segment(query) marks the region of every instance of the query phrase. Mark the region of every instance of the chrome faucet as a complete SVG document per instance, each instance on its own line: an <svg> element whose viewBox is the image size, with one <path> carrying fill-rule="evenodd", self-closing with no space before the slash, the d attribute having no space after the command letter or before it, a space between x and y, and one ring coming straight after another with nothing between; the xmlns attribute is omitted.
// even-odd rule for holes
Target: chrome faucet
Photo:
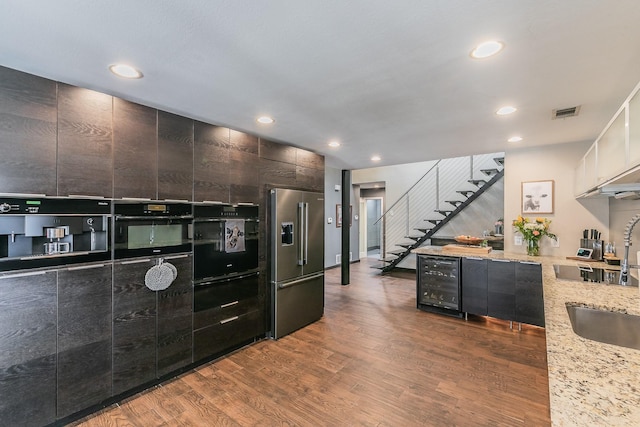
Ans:
<svg viewBox="0 0 640 427"><path fill-rule="evenodd" d="M619 282L620 285L627 285L628 279L628 272L629 268L638 268L638 265L629 265L628 259L629 253L629 248L631 244L631 234L634 227L640 220L640 214L635 214L632 218L627 224L624 234L624 257L621 266L621 270Z"/></svg>

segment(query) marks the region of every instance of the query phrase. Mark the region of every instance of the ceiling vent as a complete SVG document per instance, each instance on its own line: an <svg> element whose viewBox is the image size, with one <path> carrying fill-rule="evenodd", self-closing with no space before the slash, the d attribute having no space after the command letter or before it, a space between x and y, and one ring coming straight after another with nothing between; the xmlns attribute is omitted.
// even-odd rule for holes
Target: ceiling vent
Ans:
<svg viewBox="0 0 640 427"><path fill-rule="evenodd" d="M558 119L576 116L578 115L580 110L580 106L576 106L574 107L559 109L554 109L552 112L552 119Z"/></svg>

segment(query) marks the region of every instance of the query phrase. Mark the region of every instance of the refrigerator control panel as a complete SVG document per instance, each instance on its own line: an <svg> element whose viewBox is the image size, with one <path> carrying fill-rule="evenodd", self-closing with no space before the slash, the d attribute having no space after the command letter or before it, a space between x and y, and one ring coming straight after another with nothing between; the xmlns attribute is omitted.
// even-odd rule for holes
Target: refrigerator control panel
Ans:
<svg viewBox="0 0 640 427"><path fill-rule="evenodd" d="M293 245L294 239L294 222L283 222L281 225L282 230L281 235L281 242L282 246L288 246Z"/></svg>

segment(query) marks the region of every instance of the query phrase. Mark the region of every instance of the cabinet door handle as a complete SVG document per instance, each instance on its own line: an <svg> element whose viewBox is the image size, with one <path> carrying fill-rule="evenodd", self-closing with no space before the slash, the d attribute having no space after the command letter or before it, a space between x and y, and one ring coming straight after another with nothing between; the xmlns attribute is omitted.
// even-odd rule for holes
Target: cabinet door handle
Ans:
<svg viewBox="0 0 640 427"><path fill-rule="evenodd" d="M190 254L183 254L183 255L165 256L164 258L165 260L176 259L185 258L190 256Z"/></svg>
<svg viewBox="0 0 640 427"><path fill-rule="evenodd" d="M139 259L141 260L123 261L121 263L122 265L126 265L133 264L150 262L152 260L150 259Z"/></svg>
<svg viewBox="0 0 640 427"><path fill-rule="evenodd" d="M511 262L510 260L498 259L491 259L492 262L498 262L507 263Z"/></svg>
<svg viewBox="0 0 640 427"><path fill-rule="evenodd" d="M0 280L5 279L17 278L24 277L42 275L43 275L50 271L40 271L36 272L33 272L21 273L3 276L0 276Z"/></svg>
<svg viewBox="0 0 640 427"><path fill-rule="evenodd" d="M540 265L542 264L538 262L524 261L520 261L521 264L536 265Z"/></svg>
<svg viewBox="0 0 640 427"><path fill-rule="evenodd" d="M95 265L78 266L74 267L70 267L66 270L71 271L84 270L97 268L101 268L105 266L105 264L93 264Z"/></svg>
<svg viewBox="0 0 640 427"><path fill-rule="evenodd" d="M233 316L233 317L220 321L221 326L223 324L225 324L236 320L240 317L238 316Z"/></svg>
<svg viewBox="0 0 640 427"><path fill-rule="evenodd" d="M239 301L232 301L234 302L227 303L220 306L221 308L225 308L235 305L239 303Z"/></svg>
<svg viewBox="0 0 640 427"><path fill-rule="evenodd" d="M465 257L465 259L474 260L480 260L478 261L484 260L484 258L478 257L467 257L469 256Z"/></svg>

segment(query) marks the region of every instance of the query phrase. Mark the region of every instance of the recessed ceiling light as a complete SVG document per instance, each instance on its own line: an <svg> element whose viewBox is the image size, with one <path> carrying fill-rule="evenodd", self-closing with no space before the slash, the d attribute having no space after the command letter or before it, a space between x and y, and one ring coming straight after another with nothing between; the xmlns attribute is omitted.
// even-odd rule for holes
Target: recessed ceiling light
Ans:
<svg viewBox="0 0 640 427"><path fill-rule="evenodd" d="M339 147L341 145L339 141L330 141L328 144L330 147L335 148Z"/></svg>
<svg viewBox="0 0 640 427"><path fill-rule="evenodd" d="M513 143L522 141L523 139L522 137L518 136L514 136L510 138L509 137L508 142L509 142Z"/></svg>
<svg viewBox="0 0 640 427"><path fill-rule="evenodd" d="M471 58L479 59L486 58L494 55L500 52L504 47L504 43L497 41L489 41L482 43L472 50L470 54Z"/></svg>
<svg viewBox="0 0 640 427"><path fill-rule="evenodd" d="M514 113L518 109L512 106L504 106L497 110L496 113L498 115L508 115Z"/></svg>
<svg viewBox="0 0 640 427"><path fill-rule="evenodd" d="M375 155L371 157L371 160L376 162L381 160L381 157L377 155Z"/></svg>
<svg viewBox="0 0 640 427"><path fill-rule="evenodd" d="M267 116L262 116L257 119L257 122L264 124L271 124L275 122L276 121L272 118Z"/></svg>
<svg viewBox="0 0 640 427"><path fill-rule="evenodd" d="M116 75L120 77L131 79L138 79L143 77L143 73L137 69L129 65L123 64L114 64L109 67L110 71Z"/></svg>

